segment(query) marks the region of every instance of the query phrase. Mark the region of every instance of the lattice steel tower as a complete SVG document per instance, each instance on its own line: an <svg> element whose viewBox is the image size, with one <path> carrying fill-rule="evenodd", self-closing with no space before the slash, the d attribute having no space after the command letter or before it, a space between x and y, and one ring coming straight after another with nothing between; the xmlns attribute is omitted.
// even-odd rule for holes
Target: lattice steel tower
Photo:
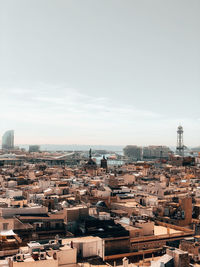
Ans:
<svg viewBox="0 0 200 267"><path fill-rule="evenodd" d="M184 156L184 151L185 147L183 141L183 131L184 133L183 128L182 126L179 126L177 130L177 142L176 153L181 156Z"/></svg>

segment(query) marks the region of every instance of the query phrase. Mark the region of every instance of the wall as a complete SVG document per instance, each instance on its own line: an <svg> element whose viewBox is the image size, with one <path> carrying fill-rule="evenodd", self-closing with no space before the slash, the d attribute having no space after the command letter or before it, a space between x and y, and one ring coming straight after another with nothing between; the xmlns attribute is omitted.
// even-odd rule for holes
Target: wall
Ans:
<svg viewBox="0 0 200 267"><path fill-rule="evenodd" d="M5 260L0 260L0 267L9 267L9 262Z"/></svg>
<svg viewBox="0 0 200 267"><path fill-rule="evenodd" d="M124 182L126 185L131 184L133 184L135 181L135 175L127 174L126 174L123 176Z"/></svg>
<svg viewBox="0 0 200 267"><path fill-rule="evenodd" d="M58 267L58 261L53 259L49 259L45 260L33 261L17 262L13 262L13 266L12 267L39 267Z"/></svg>
<svg viewBox="0 0 200 267"><path fill-rule="evenodd" d="M154 235L154 222L143 222L145 223L136 222L135 225L137 227L141 227L143 230L143 235L146 236L150 235Z"/></svg>
<svg viewBox="0 0 200 267"><path fill-rule="evenodd" d="M13 218L7 219L3 219L5 218L0 217L0 231L5 230L3 228L3 224L6 223L8 223L7 230L14 230L14 219Z"/></svg>
<svg viewBox="0 0 200 267"><path fill-rule="evenodd" d="M88 242L83 244L83 256L84 258L94 256L102 255L103 244L103 240L99 240L99 241Z"/></svg>
<svg viewBox="0 0 200 267"><path fill-rule="evenodd" d="M57 251L57 257L59 266L61 266L71 264L76 264L77 260L77 250L76 248L70 249L72 248L68 249L63 248L63 250Z"/></svg>
<svg viewBox="0 0 200 267"><path fill-rule="evenodd" d="M50 180L39 180L38 183L40 189L44 190L50 187Z"/></svg>
<svg viewBox="0 0 200 267"><path fill-rule="evenodd" d="M138 243L132 243L131 246L130 251L136 252L142 250L149 249L160 248L166 245L166 241L158 240L154 241L152 241L146 242L146 241Z"/></svg>
<svg viewBox="0 0 200 267"><path fill-rule="evenodd" d="M76 221L83 217L87 216L89 211L88 212L88 208L86 207L76 206L78 207L68 208L67 207L66 212L67 222L71 222Z"/></svg>
<svg viewBox="0 0 200 267"><path fill-rule="evenodd" d="M95 197L99 197L106 198L110 196L110 191L104 190L106 191L97 190L93 192L95 192Z"/></svg>
<svg viewBox="0 0 200 267"><path fill-rule="evenodd" d="M36 206L38 207L24 208L0 208L0 214L2 214L2 216L12 216L18 214L39 214L44 213L48 210L47 209L46 207Z"/></svg>
<svg viewBox="0 0 200 267"><path fill-rule="evenodd" d="M190 197L182 199L181 200L180 198L179 203L181 207L183 211L184 209L185 215L185 220L182 220L180 225L183 226L185 226L191 223L192 219L192 198Z"/></svg>
<svg viewBox="0 0 200 267"><path fill-rule="evenodd" d="M188 253L178 249L173 250L169 249L167 249L166 254L167 254L173 257L174 259L174 267L188 267L189 265L189 258Z"/></svg>
<svg viewBox="0 0 200 267"><path fill-rule="evenodd" d="M94 256L99 256L103 258L104 256L104 240L98 237L86 237L84 238L77 238L72 239L74 248L77 248L77 252L78 256L85 258L87 257Z"/></svg>
<svg viewBox="0 0 200 267"><path fill-rule="evenodd" d="M106 240L105 243L105 251L106 255L119 254L127 252L129 252L130 242L129 238L117 239L119 238L114 239L114 238L111 240Z"/></svg>
<svg viewBox="0 0 200 267"><path fill-rule="evenodd" d="M200 246L195 244L195 242L191 242L184 240L182 240L180 244L180 249L184 251L188 251L186 252L193 254L197 256L199 255Z"/></svg>

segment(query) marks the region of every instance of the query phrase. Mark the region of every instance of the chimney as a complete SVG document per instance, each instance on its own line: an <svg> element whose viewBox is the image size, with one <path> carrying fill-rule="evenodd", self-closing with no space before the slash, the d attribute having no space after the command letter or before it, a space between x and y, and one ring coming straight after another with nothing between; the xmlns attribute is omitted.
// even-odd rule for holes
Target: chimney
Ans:
<svg viewBox="0 0 200 267"><path fill-rule="evenodd" d="M122 259L123 263L123 267L128 267L129 263L129 261L126 257Z"/></svg>

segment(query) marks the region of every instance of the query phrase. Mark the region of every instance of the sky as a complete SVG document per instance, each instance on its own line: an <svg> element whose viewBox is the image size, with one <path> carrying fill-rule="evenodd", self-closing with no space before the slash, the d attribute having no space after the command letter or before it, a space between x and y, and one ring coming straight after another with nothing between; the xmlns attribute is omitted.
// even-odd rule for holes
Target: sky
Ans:
<svg viewBox="0 0 200 267"><path fill-rule="evenodd" d="M199 106L200 92L200 0L62 0L0 0L0 137L6 130L15 129L15 143L20 144L68 144L125 145L129 144L144 145L162 145L176 146L176 127L180 124L184 127L184 141L187 146L200 146L200 110Z"/></svg>

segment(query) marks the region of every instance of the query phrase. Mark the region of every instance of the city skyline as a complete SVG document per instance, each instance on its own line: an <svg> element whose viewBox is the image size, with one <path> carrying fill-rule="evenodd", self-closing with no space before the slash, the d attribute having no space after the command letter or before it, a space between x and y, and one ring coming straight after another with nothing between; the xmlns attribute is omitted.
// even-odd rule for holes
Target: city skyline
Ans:
<svg viewBox="0 0 200 267"><path fill-rule="evenodd" d="M176 146L172 145L158 144L139 144L141 145L135 144L125 144L125 145L121 144L114 145L110 144L80 144L76 143L72 144L58 143L45 143L37 144L37 145L45 147L58 147L62 148L62 146L64 147L77 147L78 150L78 147L88 147L88 149L92 147L94 148L92 149L99 149L105 147L103 148L115 147L119 147L123 148L126 145L128 145L142 147L157 147L161 146L168 147L173 150L177 150L177 146L181 147L180 146L180 141L177 140ZM36 143L29 144L21 143L23 144L15 143L14 145L14 130L8 130L2 135L2 139L0 139L2 147L3 147L3 143L7 142L4 137L11 133L13 137L12 136L13 141L10 140L8 141L12 143L12 147L16 146L25 147L31 145L36 145ZM184 130L182 126L180 124L177 129L177 135L180 128L182 129L182 133L181 142L183 142L182 145L184 149L198 148L200 146L193 147L184 145ZM65 150L67 148L63 149Z"/></svg>
<svg viewBox="0 0 200 267"><path fill-rule="evenodd" d="M199 74L200 66L200 37L199 33L200 21L199 12L200 2L181 0L162 2L158 0L146 1L83 1L51 1L36 0L29 3L23 0L15 1L11 0L0 2L0 54L1 58L0 67L0 120L0 136L8 129L15 129L16 144L50 144L123 145L131 144L144 145L159 145L176 146L176 129L180 123L184 129L184 142L186 146L192 147L200 145L199 135L200 131L200 113L198 105L200 82Z"/></svg>

